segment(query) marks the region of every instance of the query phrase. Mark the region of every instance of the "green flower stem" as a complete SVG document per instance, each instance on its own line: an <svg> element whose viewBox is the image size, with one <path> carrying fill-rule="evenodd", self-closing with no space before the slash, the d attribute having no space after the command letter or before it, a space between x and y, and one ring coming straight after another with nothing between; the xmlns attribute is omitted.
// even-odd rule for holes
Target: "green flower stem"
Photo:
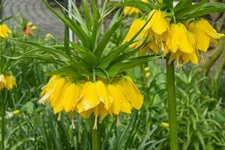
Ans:
<svg viewBox="0 0 225 150"><path fill-rule="evenodd" d="M1 146L2 150L4 150L4 145L5 131L4 126L5 128L5 110L4 99L2 97L2 92L0 89L0 100L2 108L1 107L2 111L1 115L2 113L1 118L2 118L1 131L2 141L1 139L2 143L1 142L2 146L2 148Z"/></svg>
<svg viewBox="0 0 225 150"><path fill-rule="evenodd" d="M169 65L169 59L166 60L167 62L166 68L167 72L167 81L168 99L168 109L169 119L170 137L170 149L173 150L178 150L177 133L177 125L176 108L176 101L175 84L175 77L174 68L174 64L172 61Z"/></svg>
<svg viewBox="0 0 225 150"><path fill-rule="evenodd" d="M100 141L99 126L98 124L98 126L95 130L93 127L92 132L92 150L100 150L101 149L100 142ZM94 126L95 119L93 119L93 124Z"/></svg>

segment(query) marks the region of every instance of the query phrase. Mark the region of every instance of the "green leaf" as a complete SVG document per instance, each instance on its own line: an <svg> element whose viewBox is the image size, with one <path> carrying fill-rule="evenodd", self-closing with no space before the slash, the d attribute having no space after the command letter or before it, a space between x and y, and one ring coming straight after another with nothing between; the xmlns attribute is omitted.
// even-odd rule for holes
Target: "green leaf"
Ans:
<svg viewBox="0 0 225 150"><path fill-rule="evenodd" d="M202 9L196 10L190 15L186 17L188 18L186 19L189 19L203 16L211 13L220 12L225 12L225 4L223 3L206 3L200 8Z"/></svg>
<svg viewBox="0 0 225 150"><path fill-rule="evenodd" d="M112 8L111 8L107 11L103 17L104 19L107 15L112 14L110 13L116 9L120 8L121 7L129 6L137 8L142 10L146 12L150 12L152 9L156 9L160 8L155 4L156 3L150 2L150 4L144 3L146 2L138 1L124 1L126 2L121 2L112 6Z"/></svg>
<svg viewBox="0 0 225 150"><path fill-rule="evenodd" d="M91 31L92 23L91 19L90 12L87 0L83 0L84 16L85 14L86 25L88 30Z"/></svg>
<svg viewBox="0 0 225 150"><path fill-rule="evenodd" d="M96 48L97 40L98 39L99 29L101 28L102 22L101 20L100 22L100 15L99 10L96 5L96 2L94 0L90 1L92 2L93 15L92 16L92 25L93 27L91 36L91 40L93 48L93 52Z"/></svg>
<svg viewBox="0 0 225 150"><path fill-rule="evenodd" d="M5 17L1 19L0 20L0 24L1 24L5 21L9 20L15 16L8 16L10 17ZM1 4L0 6L0 11L1 9Z"/></svg>
<svg viewBox="0 0 225 150"><path fill-rule="evenodd" d="M132 129L133 123L134 125L136 118L137 120L137 112L135 112L131 118L130 122L129 123L120 135L116 138L115 142L117 142L113 145L115 145L113 148L113 150L122 150L123 148L124 143L125 145L126 139L126 135L128 135L130 130Z"/></svg>
<svg viewBox="0 0 225 150"><path fill-rule="evenodd" d="M160 58L157 56L153 56L149 55L151 56L141 56L129 59L123 62L119 63L117 63L110 65L108 69L107 70L108 73L110 77L113 77L120 72L121 72L134 67L147 62Z"/></svg>
<svg viewBox="0 0 225 150"><path fill-rule="evenodd" d="M174 11L176 12L184 8L185 7L190 6L188 5L192 5L192 0L180 0L176 6L175 5Z"/></svg>
<svg viewBox="0 0 225 150"><path fill-rule="evenodd" d="M67 14L63 11L62 12L64 15L64 17L62 16L54 9L45 1L47 0L42 0L49 9L61 20L66 24L64 25L67 25L75 34L82 42L84 46L91 49L91 47L90 38L88 36L80 26L77 22L74 21L70 18L69 18ZM62 6L60 4L60 9L63 10Z"/></svg>
<svg viewBox="0 0 225 150"><path fill-rule="evenodd" d="M35 139L30 137L29 138L25 138L19 141L17 141L17 143L11 147L10 146L10 150L16 150L20 145L24 144L29 141L35 141Z"/></svg>
<svg viewBox="0 0 225 150"><path fill-rule="evenodd" d="M196 132L198 139L199 139L202 146L202 149L205 149L205 144L204 139L201 132L197 131L197 134Z"/></svg>
<svg viewBox="0 0 225 150"><path fill-rule="evenodd" d="M107 55L108 56L103 57L100 61L98 65L98 68L107 68L114 59L121 54L121 52L125 51L125 49L131 44L128 42L118 47Z"/></svg>
<svg viewBox="0 0 225 150"><path fill-rule="evenodd" d="M148 36L143 43L138 47L133 50L127 52L122 54L113 61L112 63L116 63L117 61L117 63L121 62L126 59L132 56L144 46L145 46L145 44L146 40L147 42Z"/></svg>
<svg viewBox="0 0 225 150"><path fill-rule="evenodd" d="M111 38L111 37L120 26L121 22L123 19L124 18L121 18L118 20L107 30L98 44L98 45L95 51L95 54L98 60L100 58L106 46L109 42L109 41Z"/></svg>
<svg viewBox="0 0 225 150"><path fill-rule="evenodd" d="M68 57L72 62L73 60L72 55L73 55L69 47L70 43L69 37L68 33L69 31L67 26L65 26L64 35L64 45L63 49L64 49Z"/></svg>
<svg viewBox="0 0 225 150"><path fill-rule="evenodd" d="M182 9L176 12L175 15L175 16L177 20L182 19L187 15L189 15L193 13L195 11L199 9L201 9L202 5L203 5L208 2L206 1L208 0L203 0L195 4L190 6L184 7L184 9Z"/></svg>
<svg viewBox="0 0 225 150"><path fill-rule="evenodd" d="M16 39L12 39L12 40L17 41L20 43L21 43L31 46L37 47L39 49L29 51L29 53L33 51L41 51L48 52L53 55L57 58L63 58L61 57L67 58L67 55L62 51L58 49L56 49L51 46L44 46L38 43L34 42L24 41Z"/></svg>
<svg viewBox="0 0 225 150"><path fill-rule="evenodd" d="M64 76L68 76L75 80L79 80L84 79L84 77L80 72L81 68L80 67L73 64L69 64L71 65L64 66L59 69L56 70L52 72L46 73L47 76L51 76L57 74L63 75ZM85 73L84 71L83 74Z"/></svg>
<svg viewBox="0 0 225 150"><path fill-rule="evenodd" d="M96 65L97 64L97 60L96 57L93 52L86 48L78 45L72 42L71 43L72 47L74 47L75 51L82 57L84 61L92 67Z"/></svg>
<svg viewBox="0 0 225 150"><path fill-rule="evenodd" d="M120 54L126 50L126 49L135 39L145 27L147 25L151 18L143 25L143 27L130 39L131 40L121 45L112 51L106 56L103 57L99 62L98 66L99 68L103 68L105 69L109 66L111 62L117 58Z"/></svg>
<svg viewBox="0 0 225 150"><path fill-rule="evenodd" d="M167 8L168 8L172 9L173 7L173 0L163 0L163 3L166 4Z"/></svg>

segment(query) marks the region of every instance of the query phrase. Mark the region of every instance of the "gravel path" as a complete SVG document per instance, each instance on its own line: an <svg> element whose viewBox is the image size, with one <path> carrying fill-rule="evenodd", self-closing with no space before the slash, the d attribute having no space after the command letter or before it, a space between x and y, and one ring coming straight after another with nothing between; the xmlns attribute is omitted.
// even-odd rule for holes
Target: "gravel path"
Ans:
<svg viewBox="0 0 225 150"><path fill-rule="evenodd" d="M62 22L49 10L48 9L41 0L5 0L4 4L3 5L3 16L7 16L16 15L18 14L22 16L30 22L30 21L33 22L34 25L37 25L40 29L40 33L43 37L46 33L50 33L56 37L60 39L64 38L63 37L64 26ZM12 21L11 23L8 24L12 24Z"/></svg>

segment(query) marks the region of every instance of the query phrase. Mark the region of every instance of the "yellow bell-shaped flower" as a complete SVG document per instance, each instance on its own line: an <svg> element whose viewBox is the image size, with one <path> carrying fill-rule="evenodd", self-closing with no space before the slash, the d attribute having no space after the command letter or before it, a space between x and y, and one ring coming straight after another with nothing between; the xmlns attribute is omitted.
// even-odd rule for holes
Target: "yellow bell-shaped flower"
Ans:
<svg viewBox="0 0 225 150"><path fill-rule="evenodd" d="M15 85L16 87L16 80L14 76L10 75L5 75L1 74L0 77L0 90L4 88L8 89L6 90L11 90Z"/></svg>
<svg viewBox="0 0 225 150"><path fill-rule="evenodd" d="M51 105L53 108L57 106L59 103L62 95L64 91L63 91L65 87L66 83L66 79L62 78L61 78L57 79L57 80L54 86L53 85L53 90L50 96L50 99Z"/></svg>
<svg viewBox="0 0 225 150"><path fill-rule="evenodd" d="M107 86L107 89L109 100L110 98L112 102L111 111L114 115L119 115L120 112L122 112L130 114L131 112L132 107L130 103L127 100L125 96L117 86L111 84Z"/></svg>
<svg viewBox="0 0 225 150"><path fill-rule="evenodd" d="M74 83L68 83L65 87L63 92L62 95L62 96L59 103L54 108L54 113L57 113L63 111L61 110L65 110L65 112L68 112L76 110L76 106L79 101L82 97L81 88L82 90L81 86L78 85Z"/></svg>
<svg viewBox="0 0 225 150"><path fill-rule="evenodd" d="M168 47L172 53L176 53L179 49L181 52L188 53L193 53L195 49L195 40L193 35L189 32L187 30L183 24L181 23L176 23L178 24L172 23L170 26L170 32L168 34L167 38L166 43Z"/></svg>
<svg viewBox="0 0 225 150"><path fill-rule="evenodd" d="M116 85L117 85L118 89L120 89L125 96L127 100L131 103L132 107L134 107L134 108L139 110L141 107L143 103L143 96L138 89L129 76L125 76L120 80L118 81Z"/></svg>
<svg viewBox="0 0 225 150"><path fill-rule="evenodd" d="M15 77L11 76L5 76L6 81L5 88L6 86L7 90L11 90L15 85L16 87L16 81Z"/></svg>
<svg viewBox="0 0 225 150"><path fill-rule="evenodd" d="M190 22L187 26L188 30L192 32L193 33L195 38L197 42L196 47L197 45L197 49L202 51L206 52L209 46L210 42L215 43L216 43L216 40L224 36L224 34L217 33L217 32L209 23L209 22L204 19L198 19L200 20L195 20Z"/></svg>
<svg viewBox="0 0 225 150"><path fill-rule="evenodd" d="M139 32L146 22L145 20L141 19L137 19L135 20L134 20L130 27L128 32L124 40L123 39L123 43L124 43L131 40L134 36L136 34ZM145 40L145 39L147 36L147 32L145 31L141 31L136 38L134 42L135 43L130 44L129 47L134 48L136 48L142 45Z"/></svg>
<svg viewBox="0 0 225 150"><path fill-rule="evenodd" d="M162 35L164 33L169 30L169 22L165 17L164 12L159 10L153 10L149 13L148 18L149 19L150 19L149 23L147 24L145 29L147 30L154 35L154 34L158 35Z"/></svg>

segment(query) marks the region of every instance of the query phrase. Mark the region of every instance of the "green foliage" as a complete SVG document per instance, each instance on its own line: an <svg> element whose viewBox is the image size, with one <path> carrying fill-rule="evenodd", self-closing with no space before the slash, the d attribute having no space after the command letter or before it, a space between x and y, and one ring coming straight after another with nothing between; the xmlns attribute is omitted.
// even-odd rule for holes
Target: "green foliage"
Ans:
<svg viewBox="0 0 225 150"><path fill-rule="evenodd" d="M151 150L169 149L169 129L161 126L161 122L168 122L167 111L167 96L165 68L161 66L157 56L140 56L131 57L138 49L128 49L128 44L119 45L122 40L122 33L117 33L123 18L119 15L115 15L104 35L102 33L102 21L112 9L106 10L106 2L100 12L92 1L92 15L88 12L87 5L87 1L85 0L83 7L85 19L82 19L81 13L75 6L72 14L73 20L52 10L67 25L66 29L69 28L75 32L79 38L78 44L74 42L70 42L65 31L64 45L53 39L46 41L37 35L27 36L23 36L23 31L21 26L14 26L13 41L7 40L1 43L4 48L4 53L1 60L4 59L5 69L11 71L16 76L17 82L17 87L11 91L4 91L3 95L4 99L0 106L5 105L5 138L3 142L6 150L10 149L23 149L76 150L91 150L91 135L92 125L91 120L86 119L82 119L77 115L75 115L75 129L73 129L71 116L63 113L58 115L53 114L50 105L45 106L37 104L42 86L47 82L47 78L43 73L44 71L47 75L60 74L73 76L74 80L88 78L95 67L97 76L108 78L131 67L150 61L150 63L141 66L128 71L128 73L138 85L145 97L144 105L140 111L135 111L130 115L121 115L117 118L107 117L98 124L101 134L101 148L111 150L136 149L140 150L144 149ZM225 114L224 107L221 103L222 99L215 99L212 95L212 89L208 89L208 77L202 77L200 73L196 71L196 68L186 67L187 68L177 69L176 75L178 122L178 135L179 147L184 150L203 149L209 150L214 149L224 149L225 145L225 134L224 130L225 120ZM142 3L137 3L123 2L119 7L127 5L142 7ZM177 6L177 11L181 11L183 7L189 1L181 1ZM146 79L144 67L150 66L151 76ZM20 114L13 114L13 110L20 110ZM150 9L150 7L143 7L143 9ZM70 72L75 69L76 73ZM208 7L204 3L203 7ZM65 11L63 7L61 9Z"/></svg>

